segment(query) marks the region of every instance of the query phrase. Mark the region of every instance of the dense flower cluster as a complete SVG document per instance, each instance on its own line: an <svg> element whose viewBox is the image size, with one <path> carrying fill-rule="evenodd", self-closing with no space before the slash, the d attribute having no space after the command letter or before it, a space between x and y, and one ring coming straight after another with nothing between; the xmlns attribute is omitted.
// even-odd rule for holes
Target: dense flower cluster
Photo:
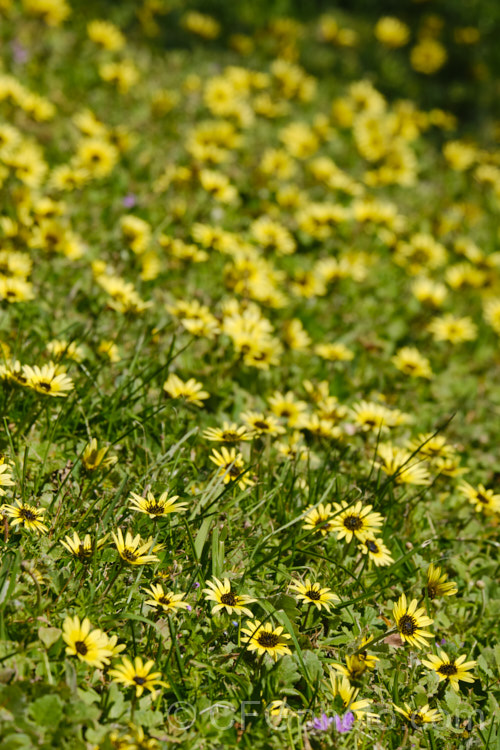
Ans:
<svg viewBox="0 0 500 750"><path fill-rule="evenodd" d="M496 442L500 274L496 212L500 198L499 148L464 138L454 114L407 99L388 98L367 74L344 82L309 71L307 52L356 55L363 29L346 27L340 15L324 14L309 23L275 17L257 35L224 35L222 22L206 13L143 0L132 31L107 17L82 20L65 0L0 1L6 28L0 80L0 300L0 377L2 389L0 648L6 679L32 698L39 683L45 687L28 711L46 728L54 718L53 747L71 724L63 706L79 699L83 730L74 747L159 748L170 742L214 748L238 743L248 730L256 747L271 747L263 724L206 727L204 714L225 700L235 715L246 700L269 706L267 728L288 725L287 743L302 748L351 732L381 747L388 706L412 732L431 724L445 745L454 738L441 720L459 707L470 717L494 681L495 646L479 620L495 615L498 602L494 555L500 512L497 459L487 446ZM382 14L369 33L377 54L403 56L416 73L427 78L446 66L449 54L437 17L427 19L418 34L400 18ZM180 49L160 53L148 39L160 32L164 14L202 58ZM196 730L168 722L170 704L184 701L197 707ZM455 44L476 45L475 27L455 28ZM41 744L30 717L19 724L33 746ZM211 55L227 40L230 50Z"/></svg>

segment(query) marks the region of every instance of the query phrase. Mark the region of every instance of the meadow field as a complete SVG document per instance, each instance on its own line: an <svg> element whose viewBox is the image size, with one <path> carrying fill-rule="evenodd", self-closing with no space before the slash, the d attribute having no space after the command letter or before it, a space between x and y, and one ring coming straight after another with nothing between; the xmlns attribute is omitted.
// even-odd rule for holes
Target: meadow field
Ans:
<svg viewBox="0 0 500 750"><path fill-rule="evenodd" d="M0 740L2 750L159 750L163 748L268 750L500 748L500 534L500 122L495 7L489 0L372 3L146 0L0 0L0 512Z"/></svg>

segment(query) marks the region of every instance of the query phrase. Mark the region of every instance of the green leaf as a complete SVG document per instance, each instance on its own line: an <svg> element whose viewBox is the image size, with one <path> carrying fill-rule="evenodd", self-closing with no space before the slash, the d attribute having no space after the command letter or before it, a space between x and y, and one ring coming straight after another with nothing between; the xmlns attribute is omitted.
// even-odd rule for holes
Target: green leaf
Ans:
<svg viewBox="0 0 500 750"><path fill-rule="evenodd" d="M313 686L307 667L303 657L303 653L292 625L287 615L284 611L275 611L274 613L280 624L282 624L290 635L293 643L296 649L297 656L303 670L305 679L312 688Z"/></svg>
<svg viewBox="0 0 500 750"><path fill-rule="evenodd" d="M274 676L277 681L278 688L282 689L283 688L290 687L299 680L301 676L294 658L286 654L277 664L274 670Z"/></svg>
<svg viewBox="0 0 500 750"><path fill-rule="evenodd" d="M94 705L90 705L83 701L76 701L71 703L71 706L67 720L73 724L92 723L98 719L101 713L100 709Z"/></svg>
<svg viewBox="0 0 500 750"><path fill-rule="evenodd" d="M38 636L46 648L48 649L58 640L62 633L62 629L55 627L50 627L40 626L38 630Z"/></svg>
<svg viewBox="0 0 500 750"><path fill-rule="evenodd" d="M149 728L157 726L165 722L165 718L161 711L154 711L150 709L138 709L135 714L135 719L137 723L144 727L148 727Z"/></svg>
<svg viewBox="0 0 500 750"><path fill-rule="evenodd" d="M43 726L47 726L55 727L60 723L63 713L63 703L58 695L46 695L35 700L29 707L29 712L34 721Z"/></svg>
<svg viewBox="0 0 500 750"><path fill-rule="evenodd" d="M460 697L455 691L450 688L446 692L445 697L446 703L451 712L455 712L460 705L461 701Z"/></svg>
<svg viewBox="0 0 500 750"><path fill-rule="evenodd" d="M110 719L118 719L125 711L126 706L125 699L122 693L116 684L112 683L109 688L109 699L111 706L108 714Z"/></svg>
<svg viewBox="0 0 500 750"><path fill-rule="evenodd" d="M11 713L18 719L24 715L26 704L26 696L21 686L14 683L0 688L0 705Z"/></svg>
<svg viewBox="0 0 500 750"><path fill-rule="evenodd" d="M307 668L307 671L313 684L315 684L321 679L323 672L323 665L317 654L312 651L308 650L303 652L303 659L305 664Z"/></svg>
<svg viewBox="0 0 500 750"><path fill-rule="evenodd" d="M301 611L297 608L297 604L295 598L284 593L280 593L274 598L269 599L276 609L285 611L291 621L295 622L301 617Z"/></svg>
<svg viewBox="0 0 500 750"><path fill-rule="evenodd" d="M2 750L33 750L33 739L26 734L16 733L4 738L2 741Z"/></svg>
<svg viewBox="0 0 500 750"><path fill-rule="evenodd" d="M212 533L212 575L220 578L223 572L224 567L225 547L224 541L221 541L219 531L216 526Z"/></svg>
<svg viewBox="0 0 500 750"><path fill-rule="evenodd" d="M213 520L211 516L209 516L204 519L196 536L194 543L194 550L198 561L200 561L205 543Z"/></svg>

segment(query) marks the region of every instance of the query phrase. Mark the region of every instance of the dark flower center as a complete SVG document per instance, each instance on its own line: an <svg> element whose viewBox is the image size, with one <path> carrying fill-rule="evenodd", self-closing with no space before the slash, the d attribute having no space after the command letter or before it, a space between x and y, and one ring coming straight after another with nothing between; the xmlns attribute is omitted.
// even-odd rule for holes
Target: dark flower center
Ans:
<svg viewBox="0 0 500 750"><path fill-rule="evenodd" d="M476 498L480 503L487 504L489 503L489 498L480 492L476 492Z"/></svg>
<svg viewBox="0 0 500 750"><path fill-rule="evenodd" d="M230 441L237 441L239 438L238 434L234 431L227 430L222 432L222 439L229 442Z"/></svg>
<svg viewBox="0 0 500 750"><path fill-rule="evenodd" d="M235 466L237 465L232 465L229 469L229 473L230 477L238 477L240 474L241 473L239 467Z"/></svg>
<svg viewBox="0 0 500 750"><path fill-rule="evenodd" d="M448 664L443 664L439 667L437 671L442 675L446 677L457 674L458 670L455 664L453 663L446 663Z"/></svg>
<svg viewBox="0 0 500 750"><path fill-rule="evenodd" d="M412 636L416 631L418 627L415 619L412 615L405 614L398 620L398 628L401 634L408 636Z"/></svg>
<svg viewBox="0 0 500 750"><path fill-rule="evenodd" d="M431 446L427 445L429 446L424 446L424 452L428 452L426 453L433 456L437 456L439 455L441 451L441 447L437 446Z"/></svg>
<svg viewBox="0 0 500 750"><path fill-rule="evenodd" d="M237 603L237 598L234 593L230 592L221 595L220 600L222 604L231 606L232 607L236 605Z"/></svg>
<svg viewBox="0 0 500 750"><path fill-rule="evenodd" d="M24 507L19 510L19 517L26 521L32 522L37 520L37 516L35 512Z"/></svg>
<svg viewBox="0 0 500 750"><path fill-rule="evenodd" d="M269 424L264 421L258 420L254 422L254 426L256 429L263 430L268 430L269 428Z"/></svg>
<svg viewBox="0 0 500 750"><path fill-rule="evenodd" d="M427 586L427 592L430 599L433 599L437 597L438 593L438 587L435 585L429 583Z"/></svg>
<svg viewBox="0 0 500 750"><path fill-rule="evenodd" d="M366 543L366 546L370 552L374 553L378 553L379 552L379 548L377 544L372 540L368 540Z"/></svg>
<svg viewBox="0 0 500 750"><path fill-rule="evenodd" d="M410 713L410 721L417 725L417 726L421 726L424 722L424 720L421 714L417 711Z"/></svg>
<svg viewBox="0 0 500 750"><path fill-rule="evenodd" d="M83 543L80 543L80 544L77 551L76 550L76 555L80 560L84 560L88 559L91 555L92 554L92 550L90 549L85 547Z"/></svg>
<svg viewBox="0 0 500 750"><path fill-rule="evenodd" d="M137 685L143 685L146 681L146 679L147 678L136 675L134 675L133 680Z"/></svg>
<svg viewBox="0 0 500 750"><path fill-rule="evenodd" d="M257 641L260 646L264 648L273 648L277 646L279 642L279 636L274 633L266 631L262 631L257 637Z"/></svg>
<svg viewBox="0 0 500 750"><path fill-rule="evenodd" d="M150 503L146 503L146 509L148 513L155 515L160 515L164 514L165 509L163 505L161 505L156 502L152 502Z"/></svg>
<svg viewBox="0 0 500 750"><path fill-rule="evenodd" d="M51 383L49 382L44 382L42 381L38 383L38 386L47 392L51 390Z"/></svg>
<svg viewBox="0 0 500 750"><path fill-rule="evenodd" d="M131 562L135 562L136 561L138 556L131 550L127 548L123 549L121 554L123 558Z"/></svg>
<svg viewBox="0 0 500 750"><path fill-rule="evenodd" d="M332 529L331 528L331 521L327 519L322 518L318 518L314 523L315 525L321 529L328 530Z"/></svg>
<svg viewBox="0 0 500 750"><path fill-rule="evenodd" d="M411 253L410 258L414 263L421 264L425 264L429 259L429 254L423 249L416 249Z"/></svg>
<svg viewBox="0 0 500 750"><path fill-rule="evenodd" d="M167 606L171 604L171 598L167 595L161 595L158 599L157 601L161 604Z"/></svg>
<svg viewBox="0 0 500 750"><path fill-rule="evenodd" d="M83 656L84 656L88 653L88 649L86 645L83 641L76 641L75 644L75 648L77 652Z"/></svg>
<svg viewBox="0 0 500 750"><path fill-rule="evenodd" d="M314 601L317 601L321 599L321 596L318 590L310 589L310 590L305 592L305 595L310 599Z"/></svg>
<svg viewBox="0 0 500 750"><path fill-rule="evenodd" d="M357 515L347 515L343 520L343 526L350 531L355 531L361 529L363 526L363 522L362 518Z"/></svg>

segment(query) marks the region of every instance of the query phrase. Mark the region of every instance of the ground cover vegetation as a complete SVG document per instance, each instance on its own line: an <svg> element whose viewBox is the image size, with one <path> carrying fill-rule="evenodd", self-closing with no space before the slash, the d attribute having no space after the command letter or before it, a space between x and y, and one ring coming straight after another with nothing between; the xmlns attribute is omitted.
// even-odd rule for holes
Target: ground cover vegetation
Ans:
<svg viewBox="0 0 500 750"><path fill-rule="evenodd" d="M306 17L260 11L249 24L248 3L210 15L211 4L171 2L71 3L66 0L0 0L0 377L1 381L0 732L3 748L131 749L186 748L499 748L499 410L500 262L498 216L500 185L499 126L487 113L493 85L491 26L451 24L436 3L418 3L409 24L404 14L325 8ZM477 101L482 117L462 120L460 109L467 100Z"/></svg>

